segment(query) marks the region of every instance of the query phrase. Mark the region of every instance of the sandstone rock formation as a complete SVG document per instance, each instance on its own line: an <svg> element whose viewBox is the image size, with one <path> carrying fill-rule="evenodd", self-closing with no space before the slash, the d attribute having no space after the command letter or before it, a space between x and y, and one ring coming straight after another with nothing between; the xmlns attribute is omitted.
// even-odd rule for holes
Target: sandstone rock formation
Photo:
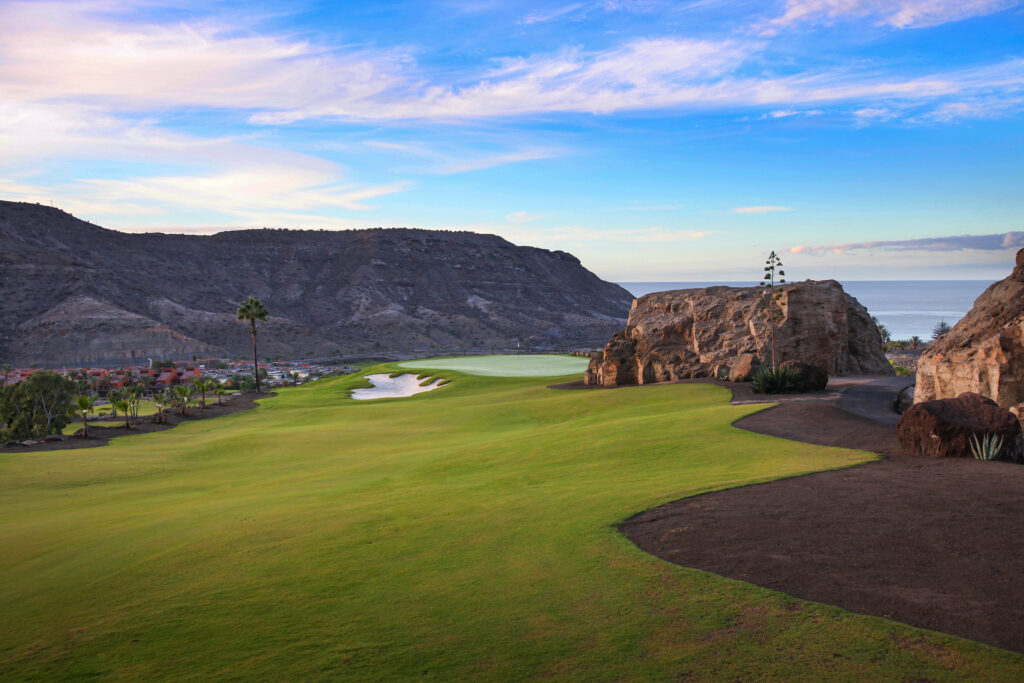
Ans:
<svg viewBox="0 0 1024 683"><path fill-rule="evenodd" d="M768 361L771 352L764 317L758 311L758 288L711 287L650 293L634 301L625 330L612 336L602 355L592 360L584 378L587 384L609 386L648 383L700 377L727 378L746 353ZM783 321L776 333L776 361L797 360L816 365L833 375L856 374L893 374L883 352L881 338L866 309L844 291L838 282L830 280L787 284L780 287Z"/></svg>
<svg viewBox="0 0 1024 683"><path fill-rule="evenodd" d="M559 346L597 346L623 325L633 296L617 285L600 280L569 253L513 245L500 237L466 232L402 229L345 230L237 230L210 235L130 234L104 229L49 206L0 201L0 362L53 364L119 362L147 355L188 358L205 348L245 356L250 344L248 327L234 319L237 304L251 294L262 300L272 315L260 333L260 354L296 357L342 353L401 351L427 354L470 347ZM83 308L81 296L93 302Z"/></svg>
<svg viewBox="0 0 1024 683"><path fill-rule="evenodd" d="M763 364L756 354L752 353L741 353L735 360L729 369L728 376L728 380L732 382L745 382L750 381L755 374L763 367Z"/></svg>
<svg viewBox="0 0 1024 683"><path fill-rule="evenodd" d="M1007 278L990 286L976 301L971 311L948 332L930 345L919 360L916 381L915 402L954 397L964 392L974 392L992 399L1001 406L1013 410L1019 417L1024 411L1024 248L1016 254L1016 267Z"/></svg>
<svg viewBox="0 0 1024 683"><path fill-rule="evenodd" d="M900 445L905 454L932 457L972 457L970 441L973 434L978 440L987 435L994 435L1002 439L1001 459L1019 461L1024 453L1021 424L1014 415L991 400L976 393L966 392L955 398L934 400L916 403L903 413L898 424L898 436Z"/></svg>

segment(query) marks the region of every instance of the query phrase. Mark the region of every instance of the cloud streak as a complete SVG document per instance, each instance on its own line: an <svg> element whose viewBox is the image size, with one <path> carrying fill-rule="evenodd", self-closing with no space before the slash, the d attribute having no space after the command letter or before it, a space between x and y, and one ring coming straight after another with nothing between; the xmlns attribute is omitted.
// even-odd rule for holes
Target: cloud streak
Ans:
<svg viewBox="0 0 1024 683"><path fill-rule="evenodd" d="M860 103L859 112L899 110L883 105L888 102L925 104L953 99L962 103L956 111L936 114L935 122L1018 111L1024 84L1024 60L1017 58L972 69L913 76L873 73L865 69L793 70L786 65L782 75L773 75L766 38L635 37L599 51L570 46L554 52L495 59L487 68L455 73L432 73L418 64L413 49L397 47L388 49L317 44L285 35L246 33L245 28L205 18L187 23L144 24L91 11L88 4L11 2L0 7L0 84L7 102L22 105L87 108L111 116L171 108L196 107L244 111L257 126L278 126L309 119L451 122L560 113L610 114L625 111L675 109L702 111L729 108L776 107L765 118L818 115L821 110L798 111L804 105ZM906 25L964 12L985 13L1007 5L996 1L901 0L895 4L852 0L791 0L779 22L791 23L881 12L892 21ZM993 107L974 106L972 98L982 98ZM577 8L568 4L548 16Z"/></svg>
<svg viewBox="0 0 1024 683"><path fill-rule="evenodd" d="M1024 230L998 234L978 235L960 235L918 239L858 242L825 246L811 246L799 245L788 249L791 254L805 254L818 256L831 253L838 254L868 250L905 251L950 252L969 250L997 251L1024 248Z"/></svg>
<svg viewBox="0 0 1024 683"><path fill-rule="evenodd" d="M993 13L1020 5L1020 0L787 0L784 14L769 21L763 29L768 32L801 24L832 24L847 20L868 19L877 25L897 29L919 28L938 25Z"/></svg>

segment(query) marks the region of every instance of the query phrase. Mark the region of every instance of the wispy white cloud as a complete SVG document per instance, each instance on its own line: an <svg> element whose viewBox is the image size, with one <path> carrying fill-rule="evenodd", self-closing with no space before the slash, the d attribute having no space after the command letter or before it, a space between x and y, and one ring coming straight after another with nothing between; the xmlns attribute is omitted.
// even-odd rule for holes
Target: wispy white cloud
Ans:
<svg viewBox="0 0 1024 683"><path fill-rule="evenodd" d="M582 2L554 8L549 8L532 12L522 19L519 23L527 25L540 23L544 23L556 20L586 7Z"/></svg>
<svg viewBox="0 0 1024 683"><path fill-rule="evenodd" d="M537 148L497 154L472 157L449 161L438 168L437 172L443 174L453 174L479 170L516 163L545 159L559 156L563 153L560 149L548 148Z"/></svg>
<svg viewBox="0 0 1024 683"><path fill-rule="evenodd" d="M341 170L327 163L289 163L283 161L250 165L225 165L210 173L190 175L144 176L125 179L97 178L85 179L55 187L42 187L23 180L0 179L0 190L7 199L45 203L53 202L72 211L110 216L158 217L192 210L251 219L255 224L285 213L304 215L311 212L336 210L365 211L375 208L369 201L382 196L411 189L412 184L405 181L373 186L361 186L339 182Z"/></svg>
<svg viewBox="0 0 1024 683"><path fill-rule="evenodd" d="M1002 118L1024 109L1024 97L1007 97L1003 96L991 97L981 95L973 98L942 103L930 111L926 112L914 120L919 121L932 121L940 123L950 123L965 120L972 120Z"/></svg>
<svg viewBox="0 0 1024 683"><path fill-rule="evenodd" d="M751 108L772 107L766 118L818 115L823 104L854 102L864 109L889 107L892 101L939 106L953 100L967 102L983 94L990 101L1011 103L997 109L1007 115L1015 111L1024 82L1024 60L1014 57L998 64L921 76L901 76L854 69L808 70L776 76L765 62L766 39L659 37L633 38L603 50L565 48L549 53L501 58L476 72L433 74L418 65L413 50L320 45L286 36L246 31L245 27L207 20L170 24L140 24L87 4L11 2L0 7L0 85L6 102L16 106L88 108L108 117L182 107L218 108L247 112L255 125L282 125L306 119L455 121L569 112L603 114L634 110ZM794 0L786 11L791 18L848 13L873 4L841 0ZM939 0L928 15L922 2L900 1L900 16L947 16L952 4ZM976 12L997 7L992 1L967 2ZM961 107L961 119L981 109Z"/></svg>
<svg viewBox="0 0 1024 683"><path fill-rule="evenodd" d="M792 211L791 207L767 205L755 206L739 207L731 209L731 213L744 214L762 214L767 213Z"/></svg>
<svg viewBox="0 0 1024 683"><path fill-rule="evenodd" d="M532 214L526 211L516 211L506 215L506 220L517 223L534 221L544 217L544 214Z"/></svg>
<svg viewBox="0 0 1024 683"><path fill-rule="evenodd" d="M597 230L588 226L570 225L550 228L506 227L497 227L492 230L513 241L520 243L543 245L602 243L607 244L656 243L662 244L692 242L709 236L717 232L712 230L695 230L666 228L661 226L627 229L613 229Z"/></svg>
<svg viewBox="0 0 1024 683"><path fill-rule="evenodd" d="M916 239L860 242L821 246L798 245L787 250L793 254L805 254L818 256L831 253L836 254L868 250L901 251L953 252L968 250L981 250L985 251L1019 249L1024 247L1024 230L997 234L975 235L958 235Z"/></svg>
<svg viewBox="0 0 1024 683"><path fill-rule="evenodd" d="M486 153L480 150L468 149L461 145L457 146L448 145L442 149L421 142L391 142L383 140L373 140L363 143L369 147L422 159L429 162L418 168L419 173L449 175L487 169L512 164L565 156L573 152L568 149L560 147L524 145L514 140L503 140L497 135L488 140L488 146L492 148ZM499 146L507 149L492 149Z"/></svg>
<svg viewBox="0 0 1024 683"><path fill-rule="evenodd" d="M335 50L286 37L263 34L239 35L238 27L207 21L167 24L147 24L111 18L113 6L101 3L13 2L0 6L0 80L7 99L72 101L85 98L110 110L132 110L163 106L194 106L262 109L291 102L304 107L323 99L356 102L374 99L405 81L402 71L409 57L401 51L347 49Z"/></svg>
<svg viewBox="0 0 1024 683"><path fill-rule="evenodd" d="M832 24L849 19L868 19L877 25L900 29L927 27L994 13L1020 4L1020 0L787 0L784 13L761 26L767 34L779 29L801 24Z"/></svg>

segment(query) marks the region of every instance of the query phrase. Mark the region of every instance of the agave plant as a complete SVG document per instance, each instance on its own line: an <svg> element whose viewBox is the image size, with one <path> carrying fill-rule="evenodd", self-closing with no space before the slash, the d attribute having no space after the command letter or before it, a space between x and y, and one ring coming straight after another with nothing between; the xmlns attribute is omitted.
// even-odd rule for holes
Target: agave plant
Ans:
<svg viewBox="0 0 1024 683"><path fill-rule="evenodd" d="M794 368L780 366L775 368L764 367L757 371L751 380L753 392L760 394L776 394L797 393L801 392L801 379Z"/></svg>
<svg viewBox="0 0 1024 683"><path fill-rule="evenodd" d="M997 460L1003 445L1003 437L992 434L984 434L980 440L976 434L972 434L970 438L970 446L973 457L980 460Z"/></svg>

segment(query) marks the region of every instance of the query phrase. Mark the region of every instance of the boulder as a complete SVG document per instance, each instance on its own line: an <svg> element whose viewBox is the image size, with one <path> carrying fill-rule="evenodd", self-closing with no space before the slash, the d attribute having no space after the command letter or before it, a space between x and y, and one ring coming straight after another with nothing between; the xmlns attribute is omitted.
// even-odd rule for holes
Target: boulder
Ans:
<svg viewBox="0 0 1024 683"><path fill-rule="evenodd" d="M703 377L743 376L750 356L769 360L773 355L766 322L758 305L761 291L756 287L713 287L650 293L633 301L626 328L612 337L602 354L592 359L585 376L586 384L609 386L658 382ZM830 280L786 284L778 287L783 317L775 333L774 354L777 363L796 359L823 369L830 375L859 374L894 374L883 353L881 338L866 309L844 291L838 282Z"/></svg>
<svg viewBox="0 0 1024 683"><path fill-rule="evenodd" d="M1015 408L1018 416L1024 403L1024 248L1016 254L1016 267L1007 278L992 285L976 300L971 311L948 332L928 346L920 358L917 371L915 400L921 402L954 397L964 392L974 392L991 399L1004 408Z"/></svg>
<svg viewBox="0 0 1024 683"><path fill-rule="evenodd" d="M898 393L893 405L893 408L895 412L902 415L905 412L914 404L915 385L911 385L904 388Z"/></svg>
<svg viewBox="0 0 1024 683"><path fill-rule="evenodd" d="M916 403L903 413L898 424L898 439L904 454L931 457L972 457L970 442L972 434L979 439L989 434L1002 437L1003 443L1000 459L1021 461L1023 449L1021 423L1014 415L988 398L972 392L966 392L953 399L941 399Z"/></svg>
<svg viewBox="0 0 1024 683"><path fill-rule="evenodd" d="M732 365L729 372L728 379L732 382L747 382L764 366L756 355L750 353L740 354L740 355Z"/></svg>
<svg viewBox="0 0 1024 683"><path fill-rule="evenodd" d="M822 391L826 388L829 378L828 372L823 368L819 366L795 360L788 360L780 364L780 367L789 367L794 369L800 381L801 391Z"/></svg>

